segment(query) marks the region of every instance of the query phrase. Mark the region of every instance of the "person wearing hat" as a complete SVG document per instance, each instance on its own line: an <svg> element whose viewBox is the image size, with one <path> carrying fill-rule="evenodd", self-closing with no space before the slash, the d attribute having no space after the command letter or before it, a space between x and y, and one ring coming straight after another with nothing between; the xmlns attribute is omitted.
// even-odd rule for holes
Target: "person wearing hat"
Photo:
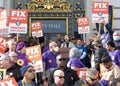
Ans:
<svg viewBox="0 0 120 86"><path fill-rule="evenodd" d="M97 38L91 43L93 44L95 49L94 58L93 59L95 64L91 66L94 67L99 71L100 71L100 69L99 65L101 62L101 58L106 52L107 54L107 50L103 47L102 41L101 43L101 39ZM91 62L91 64L92 64L92 63Z"/></svg>
<svg viewBox="0 0 120 86"><path fill-rule="evenodd" d="M20 63L21 66L25 65L29 64L28 63L25 52L26 44L23 42L21 42L17 44L16 49L17 52L21 54L18 55L20 55L19 60L23 60L25 62L19 62L18 60L18 65ZM23 64L22 65L22 63L23 63Z"/></svg>
<svg viewBox="0 0 120 86"><path fill-rule="evenodd" d="M35 77L35 71L32 65L27 65L25 66L24 66L20 69L21 73L21 74L23 77L24 78L20 81L18 83L19 86L38 86L37 83L36 84L33 80Z"/></svg>

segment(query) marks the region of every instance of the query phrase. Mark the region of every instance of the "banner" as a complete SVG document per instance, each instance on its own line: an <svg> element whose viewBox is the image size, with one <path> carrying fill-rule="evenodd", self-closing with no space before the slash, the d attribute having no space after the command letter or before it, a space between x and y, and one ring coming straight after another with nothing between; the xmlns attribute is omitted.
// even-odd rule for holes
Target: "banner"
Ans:
<svg viewBox="0 0 120 86"><path fill-rule="evenodd" d="M8 46L7 43L8 41L5 37L1 36L0 37L0 52L3 53L7 50Z"/></svg>
<svg viewBox="0 0 120 86"><path fill-rule="evenodd" d="M18 85L14 78L7 78L9 79L0 80L0 86L18 86Z"/></svg>
<svg viewBox="0 0 120 86"><path fill-rule="evenodd" d="M6 27L7 15L6 10L4 9L0 9L0 29L5 28Z"/></svg>
<svg viewBox="0 0 120 86"><path fill-rule="evenodd" d="M9 23L9 33L19 33L26 34L27 32L27 27L28 15L28 11L26 10L10 10L10 14Z"/></svg>
<svg viewBox="0 0 120 86"><path fill-rule="evenodd" d="M77 71L77 73L79 77L81 80L85 78L86 77L86 73L87 69L85 68L79 68Z"/></svg>
<svg viewBox="0 0 120 86"><path fill-rule="evenodd" d="M32 37L42 37L43 35L42 26L42 22L36 22L32 23L31 27L32 25Z"/></svg>
<svg viewBox="0 0 120 86"><path fill-rule="evenodd" d="M28 60L29 64L32 64L33 65L36 72L43 72L42 58L41 50L40 45L35 45L37 46L34 46L26 48L26 53Z"/></svg>
<svg viewBox="0 0 120 86"><path fill-rule="evenodd" d="M7 16L6 27L5 28L1 28L0 30L0 34L6 34L6 35L10 33L8 32L9 26L9 16Z"/></svg>
<svg viewBox="0 0 120 86"><path fill-rule="evenodd" d="M3 79L6 75L6 69L0 69L0 80L4 80Z"/></svg>
<svg viewBox="0 0 120 86"><path fill-rule="evenodd" d="M108 24L111 29L109 31L112 31L113 28L113 6L112 5L109 5L109 19L108 19ZM96 23L94 24L94 29L97 29L97 31L99 31L99 27L100 27L100 30L102 30L100 31L100 34L103 34L104 33L104 31L102 26L100 26L100 23ZM101 24L102 24L102 23Z"/></svg>
<svg viewBox="0 0 120 86"><path fill-rule="evenodd" d="M92 5L92 23L104 23L102 22L108 23L108 9L109 3L107 2L93 2Z"/></svg>
<svg viewBox="0 0 120 86"><path fill-rule="evenodd" d="M78 21L78 32L79 34L84 33L89 33L90 32L89 28L89 24L88 17L84 17L86 18L78 18L77 23Z"/></svg>

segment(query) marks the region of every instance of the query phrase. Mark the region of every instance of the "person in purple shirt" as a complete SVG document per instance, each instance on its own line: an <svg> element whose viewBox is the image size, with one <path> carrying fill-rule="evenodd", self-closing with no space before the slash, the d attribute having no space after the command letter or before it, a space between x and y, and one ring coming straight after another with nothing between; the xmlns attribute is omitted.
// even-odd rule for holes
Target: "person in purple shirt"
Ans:
<svg viewBox="0 0 120 86"><path fill-rule="evenodd" d="M18 59L22 59L24 62L23 66L24 65L27 65L28 64L27 59L25 56L26 55L21 54L21 53L16 51L16 43L14 39L12 39L8 41L8 45L9 51L4 54L9 55L9 53L13 51L17 53ZM21 48L20 45L19 47Z"/></svg>
<svg viewBox="0 0 120 86"><path fill-rule="evenodd" d="M105 44L108 40L112 39L113 32L110 27L109 24L105 24L107 25L104 25L104 32L101 36L102 43L104 48L105 48Z"/></svg>
<svg viewBox="0 0 120 86"><path fill-rule="evenodd" d="M107 41L106 45L106 49L107 49L110 56L111 56L112 62L116 64L116 65L120 67L120 50L116 49L116 48L115 44L113 40L108 40L110 41Z"/></svg>
<svg viewBox="0 0 120 86"><path fill-rule="evenodd" d="M17 44L16 49L18 55L18 59L23 59L24 60L24 64L21 66L25 65L24 66L28 64L28 61L26 57L25 51L26 45L24 42L21 42Z"/></svg>
<svg viewBox="0 0 120 86"><path fill-rule="evenodd" d="M77 70L79 68L84 68L86 66L79 60L81 59L79 59L82 53L79 51L80 50L75 47L74 47L70 49L69 53L69 57L70 59L68 63L67 62L67 67L73 69L73 70Z"/></svg>
<svg viewBox="0 0 120 86"><path fill-rule="evenodd" d="M57 67L56 58L59 53L58 54L59 49L57 43L53 41L49 43L49 50L43 53L42 56L43 66L45 69L46 70L50 68L54 68Z"/></svg>

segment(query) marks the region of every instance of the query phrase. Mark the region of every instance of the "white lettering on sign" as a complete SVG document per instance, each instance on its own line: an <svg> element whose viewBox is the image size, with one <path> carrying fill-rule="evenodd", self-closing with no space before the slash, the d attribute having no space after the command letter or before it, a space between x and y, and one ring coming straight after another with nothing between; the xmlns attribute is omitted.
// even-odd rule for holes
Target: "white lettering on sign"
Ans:
<svg viewBox="0 0 120 86"><path fill-rule="evenodd" d="M79 76L79 77L83 78L81 77L85 76L86 71L85 73L85 71L80 71Z"/></svg>
<svg viewBox="0 0 120 86"><path fill-rule="evenodd" d="M86 23L87 22L87 18L81 18L83 19L78 19L78 22L81 23Z"/></svg>
<svg viewBox="0 0 120 86"><path fill-rule="evenodd" d="M42 25L39 23L34 23L33 22L32 27L40 27Z"/></svg>
<svg viewBox="0 0 120 86"><path fill-rule="evenodd" d="M94 6L94 8L99 8L106 9L107 7L107 3L95 3Z"/></svg>
<svg viewBox="0 0 120 86"><path fill-rule="evenodd" d="M5 41L3 38L0 38L0 42L5 48L7 45L6 39Z"/></svg>
<svg viewBox="0 0 120 86"><path fill-rule="evenodd" d="M37 47L33 48L27 49L26 54L29 55L38 54L39 52L39 47Z"/></svg>
<svg viewBox="0 0 120 86"><path fill-rule="evenodd" d="M5 85L10 86L15 86L12 82L12 80L8 80L10 81L0 82L0 86L7 86Z"/></svg>
<svg viewBox="0 0 120 86"><path fill-rule="evenodd" d="M25 11L12 11L12 16L23 17L27 17L25 15Z"/></svg>

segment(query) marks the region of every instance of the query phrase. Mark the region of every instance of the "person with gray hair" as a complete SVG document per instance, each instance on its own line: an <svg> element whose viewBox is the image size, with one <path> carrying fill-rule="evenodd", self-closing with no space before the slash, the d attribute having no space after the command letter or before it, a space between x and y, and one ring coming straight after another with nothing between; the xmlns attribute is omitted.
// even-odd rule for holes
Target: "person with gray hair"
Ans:
<svg viewBox="0 0 120 86"><path fill-rule="evenodd" d="M98 82L99 74L99 73L96 68L91 68L87 70L86 73L86 78L82 80L76 81L74 86L103 86Z"/></svg>
<svg viewBox="0 0 120 86"><path fill-rule="evenodd" d="M69 53L69 57L70 59L68 63L67 62L67 67L72 68L70 69L77 70L79 68L84 68L86 66L80 61L79 57L80 58L82 52L78 51L80 50L75 47L74 47L70 49Z"/></svg>
<svg viewBox="0 0 120 86"><path fill-rule="evenodd" d="M0 69L6 69L6 76L13 77L14 77L17 82L22 79L22 77L20 71L20 66L16 65L12 65L12 63L10 57L7 55L1 54L0 57Z"/></svg>

